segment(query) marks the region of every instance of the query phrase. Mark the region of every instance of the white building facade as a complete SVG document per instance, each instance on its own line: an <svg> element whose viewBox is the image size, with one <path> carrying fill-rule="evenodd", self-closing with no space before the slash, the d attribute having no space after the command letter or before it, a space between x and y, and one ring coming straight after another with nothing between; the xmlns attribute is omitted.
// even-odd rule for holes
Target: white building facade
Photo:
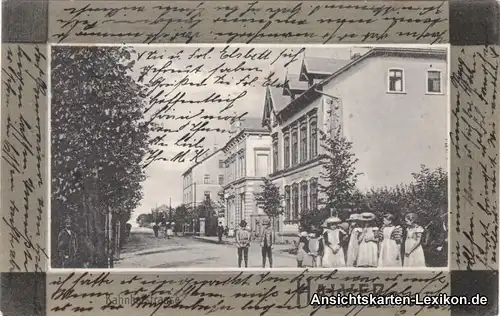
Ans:
<svg viewBox="0 0 500 316"><path fill-rule="evenodd" d="M267 127L272 139L271 171L270 178L279 186L285 197L285 213L280 220L281 232L296 232L301 213L317 208L321 178L323 152L319 139L319 129L327 133L340 124L343 133L353 144L353 152L359 160L356 166L358 172L364 173L358 180L358 187L362 192L376 187L393 186L402 183L409 183L412 179L411 173L418 172L422 164L432 168L439 167L446 168L447 116L448 105L447 86L447 51L440 49L429 49L375 48L362 55L354 55L351 60L331 60L323 62L305 57L298 78L289 75L289 83L282 89L268 88L262 122Z"/></svg>
<svg viewBox="0 0 500 316"><path fill-rule="evenodd" d="M257 205L254 194L260 190L263 183L263 178L267 177L271 171L271 138L267 129L262 127L260 119L246 118L239 126L235 126L235 136L230 139L222 149L223 153L225 168L225 182L223 186L225 203L225 224L228 228L233 229L237 228L241 220L245 219L253 233L260 234L262 219L266 218L265 214Z"/></svg>

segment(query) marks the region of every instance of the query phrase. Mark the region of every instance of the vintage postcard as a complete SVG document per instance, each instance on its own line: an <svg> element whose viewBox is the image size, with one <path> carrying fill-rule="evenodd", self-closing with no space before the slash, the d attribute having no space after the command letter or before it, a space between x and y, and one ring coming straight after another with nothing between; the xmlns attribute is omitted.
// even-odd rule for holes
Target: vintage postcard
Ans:
<svg viewBox="0 0 500 316"><path fill-rule="evenodd" d="M409 269L448 266L448 76L448 46L280 46L225 45L99 46L58 45L51 48L51 219L51 268L221 268L380 268Z"/></svg>
<svg viewBox="0 0 500 316"><path fill-rule="evenodd" d="M499 159L497 90L500 54L499 1L463 2L431 1L29 1L2 1L1 221L0 230L0 316L131 315L263 315L417 316L498 315L498 244Z"/></svg>

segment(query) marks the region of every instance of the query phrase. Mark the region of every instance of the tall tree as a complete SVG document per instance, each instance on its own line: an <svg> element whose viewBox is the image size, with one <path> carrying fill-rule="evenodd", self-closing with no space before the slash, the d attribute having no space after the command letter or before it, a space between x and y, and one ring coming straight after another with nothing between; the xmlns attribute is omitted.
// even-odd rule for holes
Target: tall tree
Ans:
<svg viewBox="0 0 500 316"><path fill-rule="evenodd" d="M270 219L272 224L272 227L276 229L277 220L280 215L284 213L283 203L283 197L280 193L279 187L275 184L268 178L264 178L263 183L261 186L261 191L253 194L258 205Z"/></svg>
<svg viewBox="0 0 500 316"><path fill-rule="evenodd" d="M86 235L95 225L96 231L91 233L98 242L101 238L104 228L101 216L110 209L121 223L124 230L131 214L142 198L142 183L145 179L145 174L141 165L148 148L148 128L144 121L144 91L129 74L134 62L130 62L131 52L130 48L109 47L97 47L56 47L52 49L52 78L51 131L52 161L52 230L58 231L61 217L68 216L72 217L79 227L86 227ZM95 213L90 220L86 213L89 207Z"/></svg>
<svg viewBox="0 0 500 316"><path fill-rule="evenodd" d="M361 174L356 172L356 164L358 160L352 152L352 143L343 135L341 126L339 125L333 128L332 133L327 133L320 131L320 136L321 146L324 150L323 169L320 175L319 191L325 195L320 202L327 210L331 211L335 214L347 205L351 205L357 202L358 198L358 194L356 186L358 176Z"/></svg>

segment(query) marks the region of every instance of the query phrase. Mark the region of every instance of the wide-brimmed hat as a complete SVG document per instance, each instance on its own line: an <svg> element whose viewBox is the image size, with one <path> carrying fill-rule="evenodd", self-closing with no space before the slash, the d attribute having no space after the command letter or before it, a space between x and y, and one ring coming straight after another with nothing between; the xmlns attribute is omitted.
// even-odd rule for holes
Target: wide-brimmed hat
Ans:
<svg viewBox="0 0 500 316"><path fill-rule="evenodd" d="M307 237L308 235L309 234L305 231L301 232L300 232L299 236L302 237Z"/></svg>
<svg viewBox="0 0 500 316"><path fill-rule="evenodd" d="M363 221L371 221L375 219L376 217L373 213L369 212L365 212L360 214L360 220Z"/></svg>
<svg viewBox="0 0 500 316"><path fill-rule="evenodd" d="M350 214L349 218L345 221L349 222L358 221L361 219L361 214L355 213L354 214Z"/></svg>
<svg viewBox="0 0 500 316"><path fill-rule="evenodd" d="M64 221L64 223L71 223L72 222L70 217L66 217Z"/></svg>
<svg viewBox="0 0 500 316"><path fill-rule="evenodd" d="M325 220L325 223L324 221L323 226L327 226L331 224L337 224L342 222L338 217L332 216Z"/></svg>
<svg viewBox="0 0 500 316"><path fill-rule="evenodd" d="M240 227L246 227L247 226L247 222L244 220L243 219L240 223Z"/></svg>

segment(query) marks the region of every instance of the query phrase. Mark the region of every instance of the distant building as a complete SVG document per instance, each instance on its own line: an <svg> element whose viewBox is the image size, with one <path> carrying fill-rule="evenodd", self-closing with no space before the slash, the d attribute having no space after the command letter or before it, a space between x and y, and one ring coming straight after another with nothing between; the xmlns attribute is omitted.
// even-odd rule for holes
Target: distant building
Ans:
<svg viewBox="0 0 500 316"><path fill-rule="evenodd" d="M182 175L183 193L183 204L189 207L195 207L208 198L215 202L219 201L218 193L221 192L224 174L223 153L221 149L214 149L214 151L207 155L196 163L188 168Z"/></svg>
<svg viewBox="0 0 500 316"><path fill-rule="evenodd" d="M374 48L363 55L355 54L351 60L330 60L304 57L299 77L288 75L289 83L282 89L268 87L263 116L263 125L267 126L272 138L272 171L270 176L280 187L285 197L285 213L282 220L282 231L296 231L301 212L317 208L323 151L319 143L318 129L328 132L339 123L346 138L353 143L353 151L358 159L357 171L364 174L358 178L359 189L367 190L373 187L391 186L412 181L411 173L419 171L421 163L432 168L446 167L447 111L447 52L441 49L393 48ZM335 121L335 114L340 121Z"/></svg>
<svg viewBox="0 0 500 316"><path fill-rule="evenodd" d="M246 220L251 230L260 233L262 220L266 215L256 204L254 193L259 192L264 178L268 176L271 171L271 138L267 129L262 126L262 120L259 118L245 118L244 121L238 122L233 126L235 134L226 144L222 150L226 169L224 185L225 211L225 224L230 228L236 228L242 219Z"/></svg>

